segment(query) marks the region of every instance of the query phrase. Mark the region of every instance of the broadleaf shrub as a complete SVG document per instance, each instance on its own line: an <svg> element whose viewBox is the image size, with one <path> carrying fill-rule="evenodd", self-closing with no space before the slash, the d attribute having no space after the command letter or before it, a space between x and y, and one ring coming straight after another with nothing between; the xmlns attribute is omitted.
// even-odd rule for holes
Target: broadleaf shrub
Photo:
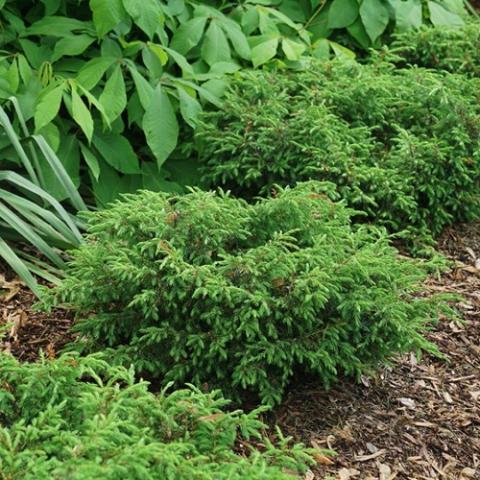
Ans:
<svg viewBox="0 0 480 480"><path fill-rule="evenodd" d="M88 214L88 233L85 245L78 249L62 285L47 293L46 305L65 304L77 310L79 318L77 328L83 338L77 346L84 351L106 349L109 358L158 377L161 382L192 383L220 387L233 398L254 394L267 404L279 402L287 385L297 374L312 374L327 386L343 375L359 376L395 352L432 347L420 334L425 324L436 318L437 302L412 296L426 273L421 263L400 259L383 232L372 227L353 228L350 221L351 211L333 200L333 185L307 181L292 189L278 189L273 196L251 205L222 193L195 191L182 197L150 192L127 196L107 210Z"/></svg>
<svg viewBox="0 0 480 480"><path fill-rule="evenodd" d="M473 219L480 214L479 190L480 178L480 161L478 83L458 75L443 75L421 69L396 70L389 64L365 66L352 62L334 62L323 64L313 64L307 72L262 72L239 75L233 88L227 93L223 109L205 114L197 132L196 147L206 182L230 188L239 195L250 196L268 191L274 184L293 185L297 182L312 179L333 181L350 206L365 211L370 219L384 225L393 233L408 230L415 236L425 238L439 233L451 222Z"/></svg>
<svg viewBox="0 0 480 480"><path fill-rule="evenodd" d="M10 356L0 353L0 479L14 480L70 478L78 480L126 478L134 480L249 479L288 480L296 472L303 472L312 461L308 450L299 445L294 445L278 431L275 445L260 433L264 426L259 418L260 409L247 413L224 410L228 402L217 392L203 393L193 388L155 394L148 392L148 382L135 382L133 371L111 366L97 356L80 357L68 355L34 364L22 364ZM239 442L243 443L244 454L236 453ZM253 446L257 441L263 445L261 451Z"/></svg>
<svg viewBox="0 0 480 480"><path fill-rule="evenodd" d="M140 188L179 192L195 178L195 166L172 153L183 137L189 137L201 110L217 104L231 74L242 68L257 67L270 63L286 67L301 68L310 55L327 60L330 56L355 57L354 51L380 47L391 38L393 32L418 27L423 24L461 25L467 17L462 0L365 0L361 2L337 0L265 0L248 2L136 0L21 0L2 0L0 4L0 21L2 25L0 71L0 103L15 95L24 112L27 125L46 137L84 194L93 194L98 205L103 206L123 192L132 192ZM58 199L64 193L53 185L50 193Z"/></svg>
<svg viewBox="0 0 480 480"><path fill-rule="evenodd" d="M374 58L380 55L401 67L412 65L475 77L480 77L480 60L479 56L480 46L480 21L471 21L461 28L443 27L424 27L418 30L411 30L395 35L394 41L384 50L374 54Z"/></svg>

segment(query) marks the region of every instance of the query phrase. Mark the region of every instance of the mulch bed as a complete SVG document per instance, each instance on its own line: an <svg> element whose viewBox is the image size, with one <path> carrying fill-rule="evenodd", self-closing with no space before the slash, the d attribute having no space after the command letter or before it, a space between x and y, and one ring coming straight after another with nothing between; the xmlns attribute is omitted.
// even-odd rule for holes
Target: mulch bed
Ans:
<svg viewBox="0 0 480 480"><path fill-rule="evenodd" d="M73 317L71 313L57 308L50 313L37 311L34 307L36 299L33 294L18 281L9 277L9 272L0 270L0 327L6 326L7 330L0 344L0 350L8 352L23 361L35 361L42 355L52 358L68 343L74 340L75 336L71 331Z"/></svg>
<svg viewBox="0 0 480 480"><path fill-rule="evenodd" d="M319 464L306 474L305 479L374 480L408 479L413 480L461 480L480 479L480 223L453 227L445 233L439 244L440 249L456 262L456 267L439 279L431 279L425 290L458 293L464 298L458 305L464 322L443 321L427 335L446 356L446 360L426 355L420 361L410 354L395 360L392 365L382 368L374 377L364 378L360 384L345 382L326 392L313 383L301 384L291 390L283 404L270 415L268 421L279 424L283 432L308 445L336 450L337 456L331 459L319 456ZM35 299L28 291L0 270L0 325L9 323L7 334L0 346L22 360L31 361L38 359L40 350L48 357L55 357L64 345L75 338L70 330L74 319L68 312L56 310L47 315L32 308Z"/></svg>
<svg viewBox="0 0 480 480"><path fill-rule="evenodd" d="M432 279L426 287L430 291L461 293L465 299L457 305L463 317L464 322L443 321L427 336L447 356L446 360L425 355L420 361L411 354L396 360L392 366L384 367L374 378L364 378L360 384L344 383L327 392L313 384L308 384L290 392L285 402L274 413L270 422L279 424L284 432L309 445L334 449L338 455L330 462L326 459L307 474L307 480L330 478L344 480L391 480L395 479L428 480L434 479L455 480L480 479L480 223L459 226L446 232L439 243L440 249L448 256L457 261L457 265L440 279Z"/></svg>

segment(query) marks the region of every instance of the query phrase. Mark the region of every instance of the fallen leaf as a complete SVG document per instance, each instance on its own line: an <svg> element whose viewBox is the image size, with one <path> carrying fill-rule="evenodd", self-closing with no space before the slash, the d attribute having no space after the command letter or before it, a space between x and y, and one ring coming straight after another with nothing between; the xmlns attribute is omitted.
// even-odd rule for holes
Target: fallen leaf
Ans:
<svg viewBox="0 0 480 480"><path fill-rule="evenodd" d="M367 442L366 445L367 450L372 453L376 453L379 449L376 446L369 442Z"/></svg>
<svg viewBox="0 0 480 480"><path fill-rule="evenodd" d="M397 475L392 476L392 472L390 467L389 466L385 464L380 463L378 464L379 474L379 480L392 480Z"/></svg>
<svg viewBox="0 0 480 480"><path fill-rule="evenodd" d="M46 348L46 353L49 359L53 359L56 358L56 353L54 347L55 346L51 343L49 343Z"/></svg>
<svg viewBox="0 0 480 480"><path fill-rule="evenodd" d="M320 454L314 454L313 457L317 463L324 465L334 465L334 461L333 461L328 457L324 455Z"/></svg>
<svg viewBox="0 0 480 480"><path fill-rule="evenodd" d="M369 388L371 385L370 379L366 376L365 375L361 375L360 379L362 384L366 387Z"/></svg>
<svg viewBox="0 0 480 480"><path fill-rule="evenodd" d="M314 480L315 478L315 476L311 470L307 470L306 474L305 475L304 480Z"/></svg>
<svg viewBox="0 0 480 480"><path fill-rule="evenodd" d="M360 475L360 470L343 468L338 472L339 480L349 480L354 477Z"/></svg>
<svg viewBox="0 0 480 480"><path fill-rule="evenodd" d="M334 463L328 456L323 453L321 453L325 451L325 449L322 449L319 443L314 439L311 439L311 444L314 448L318 450L319 452L314 454L313 456L317 463L324 465L333 465Z"/></svg>
<svg viewBox="0 0 480 480"><path fill-rule="evenodd" d="M476 261L477 258L475 253L470 247L466 247L465 250L470 256L471 256L472 260Z"/></svg>
<svg viewBox="0 0 480 480"><path fill-rule="evenodd" d="M472 468L466 467L461 472L461 477L463 478L467 477L468 478L474 478L476 474L476 470Z"/></svg>
<svg viewBox="0 0 480 480"><path fill-rule="evenodd" d="M11 281L7 281L4 276L5 275L0 274L0 290L6 290L8 293L1 293L2 300L7 303L11 300L20 292L21 288L24 284L24 283L16 279Z"/></svg>
<svg viewBox="0 0 480 480"><path fill-rule="evenodd" d="M415 409L416 405L415 401L414 400L410 398L403 397L397 399L399 403L410 409Z"/></svg>
<svg viewBox="0 0 480 480"><path fill-rule="evenodd" d="M15 340L17 340L19 330L27 323L28 317L26 313L22 310L23 311L16 311L15 314L10 314L8 320L9 324L11 321L12 325L9 336Z"/></svg>
<svg viewBox="0 0 480 480"><path fill-rule="evenodd" d="M450 404L453 403L453 400L451 396L447 391L443 391L442 394L442 395L446 402Z"/></svg>
<svg viewBox="0 0 480 480"><path fill-rule="evenodd" d="M476 402L477 401L480 399L480 391L470 391L469 393L473 400L474 401Z"/></svg>

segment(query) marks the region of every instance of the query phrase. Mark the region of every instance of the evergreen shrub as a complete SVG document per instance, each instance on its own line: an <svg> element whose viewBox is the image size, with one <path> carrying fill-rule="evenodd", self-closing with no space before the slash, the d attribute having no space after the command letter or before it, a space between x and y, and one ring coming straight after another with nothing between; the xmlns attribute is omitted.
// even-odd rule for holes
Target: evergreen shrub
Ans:
<svg viewBox="0 0 480 480"><path fill-rule="evenodd" d="M0 479L5 480L95 479L164 480L233 480L267 479L288 480L294 473L304 471L312 460L309 454L314 452L292 444L278 432L275 444L259 433L264 427L259 418L259 410L245 414L240 411L223 411L227 402L217 392L203 393L193 388L155 395L149 392L147 382L135 382L133 372L120 367L112 367L96 356L81 357L69 355L35 364L21 364L10 356L0 353ZM254 444L261 445L261 450L254 448Z"/></svg>
<svg viewBox="0 0 480 480"><path fill-rule="evenodd" d="M479 216L480 153L478 83L456 75L442 75L422 69L395 70L389 63L370 66L340 61L329 63L313 63L310 69L301 72L267 71L240 75L227 95L222 110L206 113L198 129L196 146L206 181L211 185L220 185L232 189L236 194L248 197L269 190L273 184L293 185L297 182L312 179L332 181L351 207L364 211L370 219L384 225L392 232L410 230L410 235L426 237L440 233L444 227L454 221L466 221Z"/></svg>
<svg viewBox="0 0 480 480"><path fill-rule="evenodd" d="M223 193L195 191L184 196L147 192L127 196L107 210L88 214L88 233L86 243L78 249L62 285L47 293L46 305L66 304L76 309L80 318L76 329L83 335L78 348L88 351L106 349L111 360L134 365L136 370L156 376L163 382L206 384L210 387L219 387L234 399L246 394L258 395L263 402L272 404L280 401L287 385L295 376L304 373L315 376L327 387L341 375L359 375L395 352L431 347L419 331L436 316L437 302L412 296L426 273L420 263L399 258L384 232L372 227L352 227L350 219L352 212L341 203L334 202L333 185L311 181L290 189L277 189L271 198L260 200L252 205Z"/></svg>
<svg viewBox="0 0 480 480"><path fill-rule="evenodd" d="M395 39L385 51L378 53L401 68L411 65L461 74L473 77L480 77L480 21L471 22L460 28L442 26L432 27L425 27L409 30L403 33L395 35ZM379 58L377 53L373 58Z"/></svg>

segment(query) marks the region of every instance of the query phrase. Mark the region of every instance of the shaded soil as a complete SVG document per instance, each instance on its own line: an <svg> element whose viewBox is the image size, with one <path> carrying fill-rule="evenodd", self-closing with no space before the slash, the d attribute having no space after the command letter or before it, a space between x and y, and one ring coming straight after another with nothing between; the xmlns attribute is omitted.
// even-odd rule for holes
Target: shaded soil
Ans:
<svg viewBox="0 0 480 480"><path fill-rule="evenodd" d="M33 307L35 300L34 295L19 282L8 278L8 273L0 271L0 328L5 328L6 332L0 344L0 350L8 352L23 361L36 361L41 354L54 358L61 349L75 338L74 334L70 331L73 323L73 315L69 312L59 309L54 310L50 313L40 312Z"/></svg>
<svg viewBox="0 0 480 480"><path fill-rule="evenodd" d="M373 378L364 378L360 384L344 383L327 392L313 384L291 391L285 402L274 412L271 421L280 425L283 431L308 445L334 449L338 455L331 461L325 459L307 474L308 480L328 478L344 480L387 480L400 479L423 480L437 479L456 480L480 479L480 223L458 226L447 231L439 242L440 249L449 257L456 260L456 267L439 279L432 279L426 287L427 291L461 293L465 299L458 304L463 322L442 321L426 336L436 344L447 359L426 356L419 360L413 355L406 355L384 368Z"/></svg>
<svg viewBox="0 0 480 480"><path fill-rule="evenodd" d="M304 479L375 480L407 479L412 480L461 480L480 479L480 223L457 226L446 231L439 243L439 248L457 264L439 279L431 279L426 286L426 292L450 292L464 295L458 305L462 322L442 321L427 335L445 355L445 359L428 356L418 359L411 355L405 355L379 371L375 377L363 378L360 384L344 383L327 392L313 383L302 384L291 390L283 404L269 416L268 422L279 424L283 432L308 445L336 450L337 455L333 460L320 456L318 465L307 473ZM74 338L70 330L73 320L71 314L60 309L47 314L33 310L34 298L22 285L10 279L0 269L0 327L5 324L7 333L0 347L21 359L31 361L37 359L41 351L53 358L63 346Z"/></svg>

